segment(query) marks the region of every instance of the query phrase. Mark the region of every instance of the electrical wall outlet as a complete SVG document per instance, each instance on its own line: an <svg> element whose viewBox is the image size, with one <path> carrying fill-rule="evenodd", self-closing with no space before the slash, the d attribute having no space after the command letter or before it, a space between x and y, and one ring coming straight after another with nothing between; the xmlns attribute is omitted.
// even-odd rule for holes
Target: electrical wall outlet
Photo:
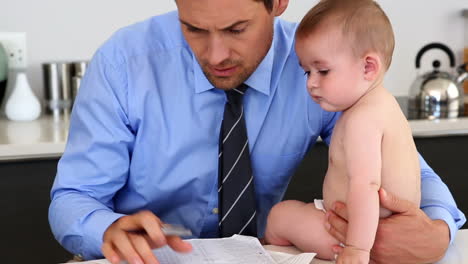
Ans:
<svg viewBox="0 0 468 264"><path fill-rule="evenodd" d="M11 69L27 69L26 44L26 32L0 32L0 42L4 47L8 57L8 67Z"/></svg>

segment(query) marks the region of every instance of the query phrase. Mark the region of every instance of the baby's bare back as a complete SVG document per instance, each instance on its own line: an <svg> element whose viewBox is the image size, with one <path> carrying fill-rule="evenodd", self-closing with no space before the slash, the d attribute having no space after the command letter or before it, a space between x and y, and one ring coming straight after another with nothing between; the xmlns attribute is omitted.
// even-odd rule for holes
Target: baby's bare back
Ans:
<svg viewBox="0 0 468 264"><path fill-rule="evenodd" d="M346 125L346 132L353 128L353 123L348 121L353 118L353 115L360 115L374 124L380 129L382 135L381 142L381 170L380 185L387 191L395 194L399 197L413 202L419 206L420 200L420 169L417 151L412 136L411 130L407 121L394 97L384 89L379 89L370 95L362 99L352 107L346 110L336 124L333 134L329 150L329 165L323 187L323 197L325 202L325 206L328 210L335 201L342 201L346 202L349 176L345 159L345 151L343 142L348 139L344 128ZM380 216L385 217L389 215L389 211L381 209ZM352 150L347 150L347 153L352 153Z"/></svg>

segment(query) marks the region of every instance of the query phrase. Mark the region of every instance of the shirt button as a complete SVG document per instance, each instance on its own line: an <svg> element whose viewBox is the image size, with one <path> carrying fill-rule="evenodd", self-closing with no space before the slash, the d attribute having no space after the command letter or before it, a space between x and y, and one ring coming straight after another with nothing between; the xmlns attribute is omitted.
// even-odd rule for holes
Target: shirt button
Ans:
<svg viewBox="0 0 468 264"><path fill-rule="evenodd" d="M213 208L212 211L213 214L218 214L219 213L219 209L217 208Z"/></svg>

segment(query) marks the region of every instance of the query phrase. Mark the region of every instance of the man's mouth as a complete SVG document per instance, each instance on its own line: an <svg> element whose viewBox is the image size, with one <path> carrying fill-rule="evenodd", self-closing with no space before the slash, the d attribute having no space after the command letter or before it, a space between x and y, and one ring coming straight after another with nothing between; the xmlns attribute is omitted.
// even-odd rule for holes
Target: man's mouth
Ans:
<svg viewBox="0 0 468 264"><path fill-rule="evenodd" d="M213 75L217 77L229 77L235 73L238 67L236 66L232 66L234 67L210 67Z"/></svg>

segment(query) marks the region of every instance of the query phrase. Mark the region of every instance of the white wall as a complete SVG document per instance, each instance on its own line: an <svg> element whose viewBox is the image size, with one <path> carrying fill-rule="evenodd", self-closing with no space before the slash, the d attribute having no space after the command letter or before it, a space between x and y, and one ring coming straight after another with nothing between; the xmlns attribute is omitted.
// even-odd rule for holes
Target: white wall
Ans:
<svg viewBox="0 0 468 264"><path fill-rule="evenodd" d="M117 29L124 26L144 19L148 17L175 9L175 4L173 0L140 0L136 1L120 0L83 0L79 1L47 0L0 0L0 31L22 31L27 32L28 73L31 84L38 94L42 96L42 82L41 63L50 61L77 60L89 60L97 48L102 43ZM468 24L465 28L461 10L468 8L468 0L378 0L390 18L393 24L397 43L392 66L387 75L385 82L387 88L395 95L406 95L410 85L417 73L414 68L414 61L417 51L424 45L430 42L442 42L451 47L456 54L457 64L461 64L464 41L464 30L468 31ZM283 17L291 21L299 21L309 8L319 0L290 0L289 6ZM442 58L443 67L449 63L442 52L435 50L423 57L423 70L429 70L433 57Z"/></svg>

